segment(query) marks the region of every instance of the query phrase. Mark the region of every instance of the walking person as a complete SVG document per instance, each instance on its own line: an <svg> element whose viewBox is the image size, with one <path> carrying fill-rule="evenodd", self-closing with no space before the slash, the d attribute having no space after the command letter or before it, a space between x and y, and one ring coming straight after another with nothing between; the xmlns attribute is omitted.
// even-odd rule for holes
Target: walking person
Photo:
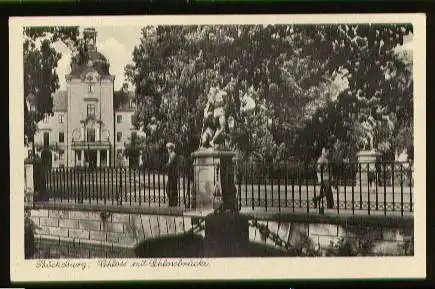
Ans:
<svg viewBox="0 0 435 289"><path fill-rule="evenodd" d="M321 184L320 195L315 197L312 199L314 203L315 207L317 207L317 203L326 196L327 204L327 208L330 209L334 207L333 193L331 186L330 175L328 167L329 162L328 161L328 153L329 153L327 148L323 148L322 153L317 162L317 176L318 180Z"/></svg>
<svg viewBox="0 0 435 289"><path fill-rule="evenodd" d="M169 158L167 163L166 166L168 177L167 185L166 185L168 201L169 201L169 207L173 207L177 206L178 202L178 192L177 185L178 183L177 156L175 152L175 146L174 144L169 142L166 146L167 150L168 150Z"/></svg>

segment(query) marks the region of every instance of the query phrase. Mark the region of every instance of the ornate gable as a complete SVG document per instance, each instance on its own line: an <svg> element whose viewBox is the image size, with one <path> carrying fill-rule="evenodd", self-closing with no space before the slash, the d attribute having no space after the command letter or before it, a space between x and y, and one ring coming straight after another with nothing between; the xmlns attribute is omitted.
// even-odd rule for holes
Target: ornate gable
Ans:
<svg viewBox="0 0 435 289"><path fill-rule="evenodd" d="M88 67L86 70L85 69L81 75L82 82L83 81L87 83L95 83L99 81L101 77L97 70L91 67Z"/></svg>

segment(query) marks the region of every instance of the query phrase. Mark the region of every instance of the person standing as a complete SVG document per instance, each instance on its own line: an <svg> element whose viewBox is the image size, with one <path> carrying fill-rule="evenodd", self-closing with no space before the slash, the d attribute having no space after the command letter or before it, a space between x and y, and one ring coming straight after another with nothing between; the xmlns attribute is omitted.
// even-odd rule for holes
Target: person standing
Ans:
<svg viewBox="0 0 435 289"><path fill-rule="evenodd" d="M328 166L329 162L328 161L328 153L329 153L327 148L323 148L322 153L317 162L317 176L318 180L321 184L320 195L313 198L313 202L317 208L317 203L324 197L326 197L327 203L327 208L330 209L334 207L334 203L333 196L330 179L330 174Z"/></svg>
<svg viewBox="0 0 435 289"><path fill-rule="evenodd" d="M166 146L169 156L168 162L167 162L166 166L168 177L167 186L166 184L167 195L169 203L169 207L173 207L177 206L178 202L178 194L177 185L178 183L177 156L175 152L175 146L174 144L169 142Z"/></svg>
<svg viewBox="0 0 435 289"><path fill-rule="evenodd" d="M336 138L332 148L332 152L329 153L328 156L329 161L331 170L331 186L335 188L335 190L339 190L339 184L341 179L342 181L344 174L343 174L345 154L343 143L342 143L339 138Z"/></svg>

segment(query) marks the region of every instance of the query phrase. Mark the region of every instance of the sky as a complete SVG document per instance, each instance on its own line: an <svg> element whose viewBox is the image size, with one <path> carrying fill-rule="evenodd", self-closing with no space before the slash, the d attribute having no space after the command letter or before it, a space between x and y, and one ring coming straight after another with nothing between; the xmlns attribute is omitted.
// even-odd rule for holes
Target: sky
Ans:
<svg viewBox="0 0 435 289"><path fill-rule="evenodd" d="M124 74L124 67L128 64L132 63L132 55L134 47L139 43L140 39L141 27L135 27L131 26L127 27L101 26L93 26L97 32L97 50L107 58L110 64L110 73L115 76L115 90L120 89L125 81ZM56 43L55 48L62 53L62 57L58 64L58 68L57 70L59 77L60 90L66 90L66 84L65 75L69 73L70 67L71 54L68 48L63 43ZM80 27L81 36L83 30L85 27Z"/></svg>

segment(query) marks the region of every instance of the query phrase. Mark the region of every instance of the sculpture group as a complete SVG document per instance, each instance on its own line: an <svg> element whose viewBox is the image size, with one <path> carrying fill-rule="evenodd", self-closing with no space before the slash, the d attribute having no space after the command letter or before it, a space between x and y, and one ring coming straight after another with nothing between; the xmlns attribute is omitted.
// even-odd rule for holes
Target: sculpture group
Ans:
<svg viewBox="0 0 435 289"><path fill-rule="evenodd" d="M226 105L228 96L226 92L216 87L212 87L208 93L206 106L204 110L203 125L200 147L204 149L210 148L219 150L224 148L226 141L228 140L227 135L227 126Z"/></svg>

